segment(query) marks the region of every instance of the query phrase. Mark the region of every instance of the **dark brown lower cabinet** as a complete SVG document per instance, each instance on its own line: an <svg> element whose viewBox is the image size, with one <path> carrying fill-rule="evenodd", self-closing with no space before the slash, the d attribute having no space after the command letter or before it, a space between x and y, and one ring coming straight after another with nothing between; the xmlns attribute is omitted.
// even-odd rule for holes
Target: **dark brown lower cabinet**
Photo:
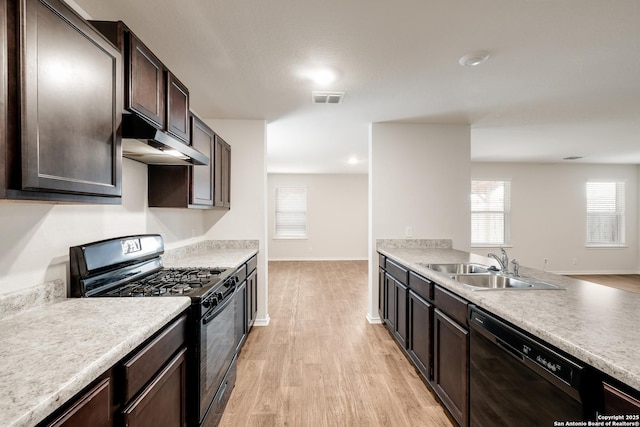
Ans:
<svg viewBox="0 0 640 427"><path fill-rule="evenodd" d="M186 426L186 398L185 394L186 388L185 384L186 374L186 348L183 348L166 366L142 392L139 396L132 401L123 411L123 419L124 425L129 427L144 426Z"/></svg>
<svg viewBox="0 0 640 427"><path fill-rule="evenodd" d="M66 410L57 418L51 422L46 424L49 427L84 427L88 426L105 427L112 425L112 379L109 374L105 378L99 379L87 392L82 395Z"/></svg>
<svg viewBox="0 0 640 427"><path fill-rule="evenodd" d="M431 369L432 349L432 341L433 305L423 299L410 289L408 297L408 314L409 318L408 322L409 330L407 345L409 355L414 363L425 379L430 381L432 377Z"/></svg>
<svg viewBox="0 0 640 427"><path fill-rule="evenodd" d="M640 397L635 397L617 387L606 382L602 383L604 394L604 414L611 415L640 415ZM638 419L636 418L631 421L638 421Z"/></svg>
<svg viewBox="0 0 640 427"><path fill-rule="evenodd" d="M385 273L383 285L384 291L384 300L385 304L384 309L384 321L387 326L391 331L395 330L395 312L396 314L395 305L395 295L394 280L389 274Z"/></svg>
<svg viewBox="0 0 640 427"><path fill-rule="evenodd" d="M462 427L469 426L469 331L453 320L436 307L434 311L434 372L432 385L435 391L451 414Z"/></svg>
<svg viewBox="0 0 640 427"><path fill-rule="evenodd" d="M395 302L395 325L394 334L401 346L406 348L408 332L408 288L409 287L392 278L394 284Z"/></svg>
<svg viewBox="0 0 640 427"><path fill-rule="evenodd" d="M102 375L88 387L39 424L38 427L62 427L155 426L182 427L186 425L186 392L187 388L186 379L187 360L186 355L187 315L183 314L165 327Z"/></svg>
<svg viewBox="0 0 640 427"><path fill-rule="evenodd" d="M379 267L378 282L378 312L380 319L384 321L385 317L384 308L385 310L385 288L384 284L385 278L385 270L381 267Z"/></svg>
<svg viewBox="0 0 640 427"><path fill-rule="evenodd" d="M246 304L247 316L247 332L249 332L255 322L256 317L257 313L257 270L255 269L247 276L247 300Z"/></svg>

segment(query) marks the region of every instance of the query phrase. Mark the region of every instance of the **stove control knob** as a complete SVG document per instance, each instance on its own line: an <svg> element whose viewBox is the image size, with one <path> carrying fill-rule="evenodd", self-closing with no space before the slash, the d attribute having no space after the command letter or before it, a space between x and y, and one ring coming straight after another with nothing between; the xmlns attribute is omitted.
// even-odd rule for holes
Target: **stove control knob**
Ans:
<svg viewBox="0 0 640 427"><path fill-rule="evenodd" d="M222 300L223 298L223 294L220 292L216 292L215 296L218 300Z"/></svg>
<svg viewBox="0 0 640 427"><path fill-rule="evenodd" d="M202 302L202 304L205 308L209 308L215 305L216 305L217 301L216 297L212 297L214 296L207 298Z"/></svg>

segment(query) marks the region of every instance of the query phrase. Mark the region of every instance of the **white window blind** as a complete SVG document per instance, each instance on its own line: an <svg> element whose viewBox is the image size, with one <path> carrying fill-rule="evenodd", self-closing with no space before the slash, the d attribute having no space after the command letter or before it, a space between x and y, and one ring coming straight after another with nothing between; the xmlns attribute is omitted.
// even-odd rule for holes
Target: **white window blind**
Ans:
<svg viewBox="0 0 640 427"><path fill-rule="evenodd" d="M586 188L587 204L587 246L620 246L625 244L625 186L624 182L587 182Z"/></svg>
<svg viewBox="0 0 640 427"><path fill-rule="evenodd" d="M275 227L275 237L280 238L307 238L307 191L305 187L276 187Z"/></svg>
<svg viewBox="0 0 640 427"><path fill-rule="evenodd" d="M471 244L475 246L480 246L484 245L491 246L510 244L510 232L511 212L510 193L511 181L485 181L473 180L471 187Z"/></svg>

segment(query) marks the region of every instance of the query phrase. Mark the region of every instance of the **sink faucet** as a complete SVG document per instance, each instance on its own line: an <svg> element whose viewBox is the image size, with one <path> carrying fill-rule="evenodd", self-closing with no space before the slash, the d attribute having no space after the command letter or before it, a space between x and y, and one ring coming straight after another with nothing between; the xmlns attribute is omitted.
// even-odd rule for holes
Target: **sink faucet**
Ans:
<svg viewBox="0 0 640 427"><path fill-rule="evenodd" d="M514 258L511 262L513 265L513 273L514 277L518 277L520 276L519 273L520 263L515 259Z"/></svg>
<svg viewBox="0 0 640 427"><path fill-rule="evenodd" d="M495 259L499 263L501 268L501 272L504 274L509 274L509 259L507 253L503 247L500 247L501 253L501 257L498 257L496 254L492 253L488 253L487 257L491 257Z"/></svg>

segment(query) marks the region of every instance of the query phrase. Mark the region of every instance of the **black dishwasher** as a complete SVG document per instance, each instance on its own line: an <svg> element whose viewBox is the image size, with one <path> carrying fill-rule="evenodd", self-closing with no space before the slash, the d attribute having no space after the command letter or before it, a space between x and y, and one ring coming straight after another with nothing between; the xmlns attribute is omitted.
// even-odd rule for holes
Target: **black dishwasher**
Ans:
<svg viewBox="0 0 640 427"><path fill-rule="evenodd" d="M496 426L553 426L555 422L578 421L593 418L588 410L582 393L587 377L586 367L579 362L559 353L547 344L533 338L512 326L475 306L470 306L469 313L471 332L470 355L470 423L471 427Z"/></svg>

